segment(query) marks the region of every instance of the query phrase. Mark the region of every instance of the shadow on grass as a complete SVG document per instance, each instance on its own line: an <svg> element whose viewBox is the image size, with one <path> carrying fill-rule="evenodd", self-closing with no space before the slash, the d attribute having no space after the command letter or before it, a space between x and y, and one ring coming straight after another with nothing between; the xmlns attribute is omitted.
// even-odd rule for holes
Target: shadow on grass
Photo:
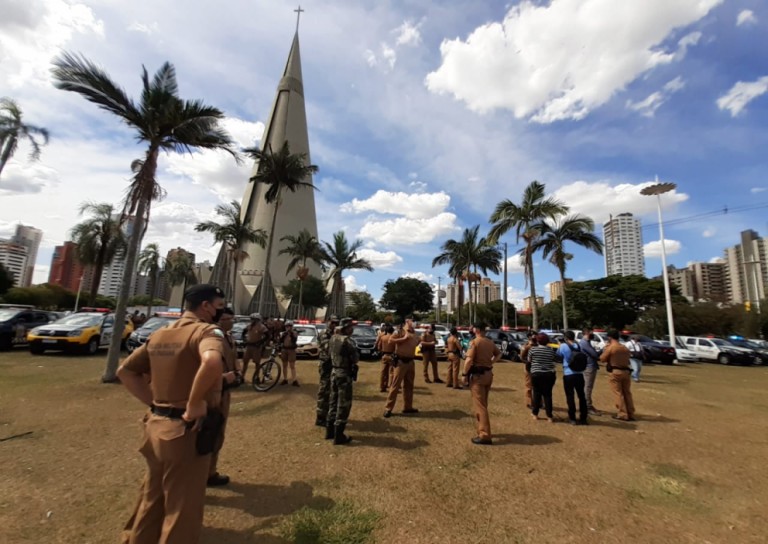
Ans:
<svg viewBox="0 0 768 544"><path fill-rule="evenodd" d="M268 534L258 533L256 529L250 529L245 531L241 531L225 528L203 527L201 535L200 544L235 544L252 543L257 542L261 544L290 544L291 541L279 536Z"/></svg>
<svg viewBox="0 0 768 544"><path fill-rule="evenodd" d="M681 420L659 415L653 416L645 415L640 414L635 417L641 422L662 423L677 423Z"/></svg>
<svg viewBox="0 0 768 544"><path fill-rule="evenodd" d="M206 500L207 505L239 510L254 517L261 518L288 515L306 506L317 509L331 508L335 502L329 498L314 495L313 487L305 482L292 482L289 486L269 485L261 485L232 482L223 490L221 495L207 495Z"/></svg>
<svg viewBox="0 0 768 544"><path fill-rule="evenodd" d="M386 419L375 419L368 421L352 421L349 428L351 432L382 433L388 433L392 432L397 433L402 433L408 431L405 427L393 425Z"/></svg>
<svg viewBox="0 0 768 544"><path fill-rule="evenodd" d="M459 420L470 416L469 412L457 409L451 410L431 410L421 411L418 415L419 418L430 418L454 420Z"/></svg>
<svg viewBox="0 0 768 544"><path fill-rule="evenodd" d="M613 419L610 415L605 415L601 417L590 417L589 422L589 426L607 427L624 430L636 430L637 426L635 422L631 422Z"/></svg>
<svg viewBox="0 0 768 544"><path fill-rule="evenodd" d="M641 377L640 382L634 382L641 386L646 383L648 384L669 385L685 385L691 382L687 379L677 378L656 378L650 379Z"/></svg>
<svg viewBox="0 0 768 544"><path fill-rule="evenodd" d="M493 436L494 445L511 445L534 446L546 445L563 442L562 440L556 437L545 435L529 435L523 434L519 435L515 434L498 434Z"/></svg>
<svg viewBox="0 0 768 544"><path fill-rule="evenodd" d="M407 441L395 437L383 436L364 436L352 435L353 441L344 447L362 447L389 448L410 451L430 445L428 441L422 440Z"/></svg>

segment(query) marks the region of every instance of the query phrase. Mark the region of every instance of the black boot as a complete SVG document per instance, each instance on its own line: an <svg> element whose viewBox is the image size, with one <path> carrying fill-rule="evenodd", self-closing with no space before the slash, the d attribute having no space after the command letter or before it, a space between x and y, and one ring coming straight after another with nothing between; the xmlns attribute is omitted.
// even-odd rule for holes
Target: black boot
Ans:
<svg viewBox="0 0 768 544"><path fill-rule="evenodd" d="M326 431L325 438L326 440L330 440L335 438L335 427L334 422L331 421L326 424Z"/></svg>
<svg viewBox="0 0 768 544"><path fill-rule="evenodd" d="M342 424L337 426L336 425L334 440L334 445L341 445L348 444L352 439L343 433L347 424Z"/></svg>
<svg viewBox="0 0 768 544"><path fill-rule="evenodd" d="M315 425L321 427L326 427L326 421L325 419L318 416L316 419Z"/></svg>

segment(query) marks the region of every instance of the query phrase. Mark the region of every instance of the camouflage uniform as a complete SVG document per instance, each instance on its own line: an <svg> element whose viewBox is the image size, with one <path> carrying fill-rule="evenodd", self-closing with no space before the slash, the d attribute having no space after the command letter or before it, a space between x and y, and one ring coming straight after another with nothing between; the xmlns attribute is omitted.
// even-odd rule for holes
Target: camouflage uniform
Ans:
<svg viewBox="0 0 768 544"><path fill-rule="evenodd" d="M319 362L318 366L319 374L319 387L317 395L316 420L316 425L325 427L327 419L329 407L329 400L331 389L331 378L332 366L331 357L329 351L329 342L333 335L333 327L331 325L319 335Z"/></svg>
<svg viewBox="0 0 768 544"><path fill-rule="evenodd" d="M346 320L342 320L341 329L333 335L329 343L329 350L332 361L331 388L330 403L327 421L327 438L334 438L334 444L345 444L350 439L343 434L351 411L354 375L357 369L358 357L357 350L347 335L342 334Z"/></svg>

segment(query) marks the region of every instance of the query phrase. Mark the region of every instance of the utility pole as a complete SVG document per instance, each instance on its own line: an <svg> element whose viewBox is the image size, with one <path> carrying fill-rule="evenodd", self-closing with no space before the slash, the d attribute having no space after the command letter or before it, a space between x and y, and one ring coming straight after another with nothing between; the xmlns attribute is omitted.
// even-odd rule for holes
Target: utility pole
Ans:
<svg viewBox="0 0 768 544"><path fill-rule="evenodd" d="M436 320L439 325L440 322L440 317L441 295L441 276L438 276L438 280L437 301L436 316Z"/></svg>
<svg viewBox="0 0 768 544"><path fill-rule="evenodd" d="M503 289L502 296L503 306L502 327L506 328L508 323L507 314L507 273L507 242L504 242L504 255L503 278Z"/></svg>

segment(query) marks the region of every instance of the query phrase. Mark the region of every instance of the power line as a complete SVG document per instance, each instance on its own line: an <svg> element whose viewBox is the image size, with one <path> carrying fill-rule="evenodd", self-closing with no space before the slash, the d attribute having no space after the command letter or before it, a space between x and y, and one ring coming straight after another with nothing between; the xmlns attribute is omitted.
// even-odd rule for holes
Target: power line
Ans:
<svg viewBox="0 0 768 544"><path fill-rule="evenodd" d="M686 223L710 217L721 215L725 215L750 211L768 208L768 203L757 204L745 205L733 208L729 208L727 205L720 209L702 213L686 217L668 220L663 221L665 226L672 226ZM654 222L650 223L646 223L641 226L641 229L658 228L658 222Z"/></svg>

